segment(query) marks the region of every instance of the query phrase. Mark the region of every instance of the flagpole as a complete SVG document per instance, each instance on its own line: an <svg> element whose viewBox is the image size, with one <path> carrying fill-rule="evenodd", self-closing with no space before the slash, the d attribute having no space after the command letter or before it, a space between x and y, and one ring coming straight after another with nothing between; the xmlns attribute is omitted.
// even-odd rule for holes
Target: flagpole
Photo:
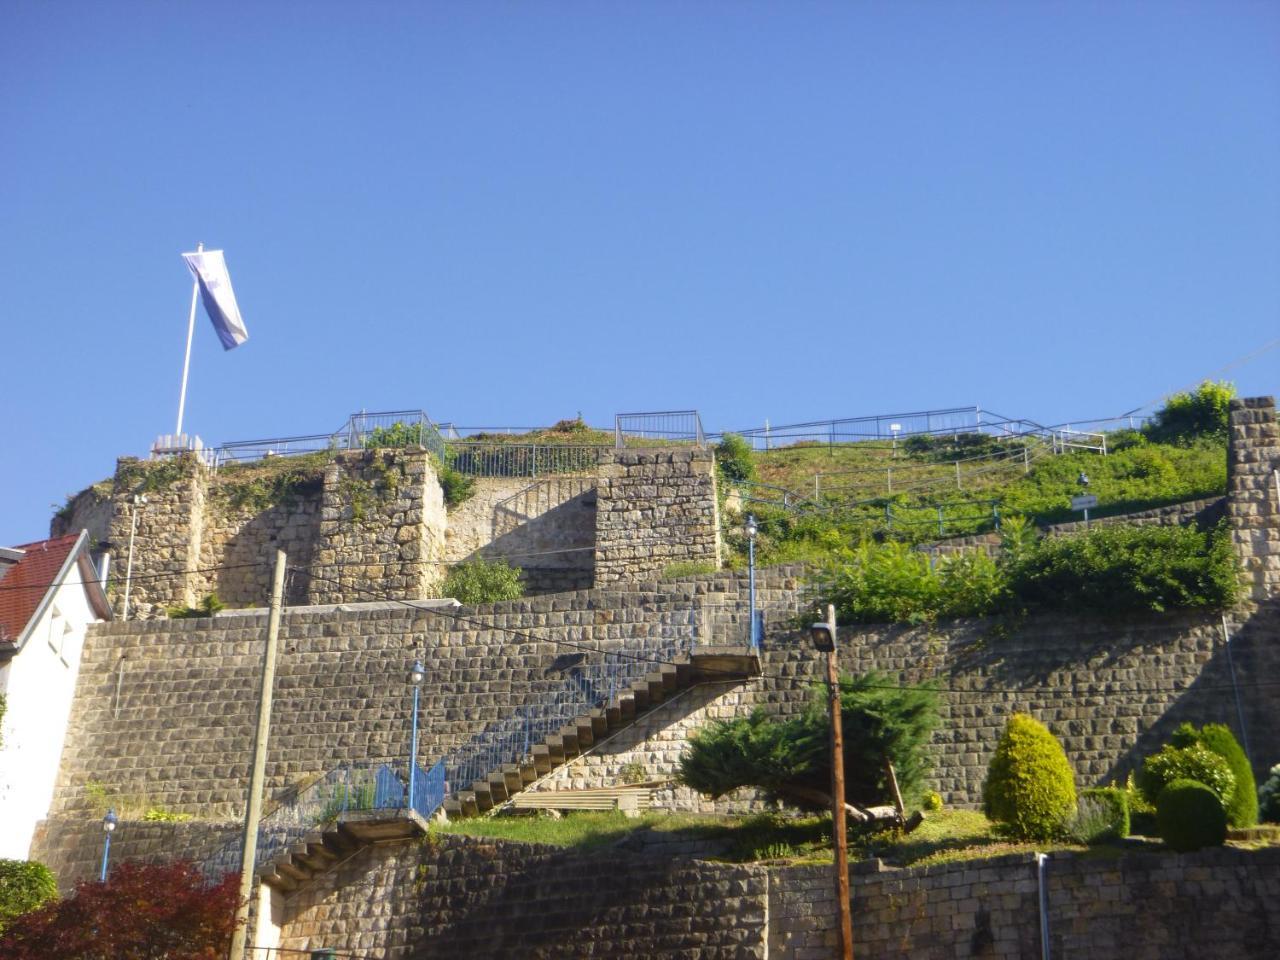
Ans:
<svg viewBox="0 0 1280 960"><path fill-rule="evenodd" d="M181 388L176 430L176 435L181 437L188 377L189 364L198 296L199 292L199 283L197 279L193 284L193 289L190 310ZM203 252L203 243L199 242L196 252Z"/></svg>

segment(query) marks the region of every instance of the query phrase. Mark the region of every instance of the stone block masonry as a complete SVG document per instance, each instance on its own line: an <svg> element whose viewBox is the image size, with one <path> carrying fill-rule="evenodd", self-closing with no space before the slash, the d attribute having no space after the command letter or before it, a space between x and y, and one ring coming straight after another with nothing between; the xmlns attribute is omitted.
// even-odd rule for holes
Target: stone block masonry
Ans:
<svg viewBox="0 0 1280 960"><path fill-rule="evenodd" d="M708 449L654 450L644 448L613 451L600 467L597 499L595 573L597 586L625 580L639 580L660 575L667 566L679 562L706 562L718 567L721 553L714 457Z"/></svg>
<svg viewBox="0 0 1280 960"><path fill-rule="evenodd" d="M764 867L610 853L580 853L554 847L440 835L421 845L370 848L286 901L280 948L303 952L323 948L389 958L431 957L628 958L765 958L769 884Z"/></svg>
<svg viewBox="0 0 1280 960"><path fill-rule="evenodd" d="M314 604L337 603L349 600L406 599L431 597L444 575L446 513L441 488L426 451L396 450L369 450L337 455L325 470L319 537L310 571L308 601Z"/></svg>
<svg viewBox="0 0 1280 960"><path fill-rule="evenodd" d="M1273 396L1231 400L1229 416L1230 436L1228 459L1228 516L1237 555L1241 563L1250 600L1261 603L1274 595L1280 582L1280 484L1275 476L1280 464L1280 431L1277 427L1275 401Z"/></svg>

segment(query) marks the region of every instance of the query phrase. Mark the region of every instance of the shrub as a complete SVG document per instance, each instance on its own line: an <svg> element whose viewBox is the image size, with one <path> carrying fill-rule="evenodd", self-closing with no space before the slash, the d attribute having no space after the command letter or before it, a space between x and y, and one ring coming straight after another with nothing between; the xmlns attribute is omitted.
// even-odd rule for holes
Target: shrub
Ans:
<svg viewBox="0 0 1280 960"><path fill-rule="evenodd" d="M1155 807L1143 794L1137 785L1135 773L1131 771L1122 790L1124 794L1129 815L1130 833L1146 836L1154 836L1158 833L1155 821Z"/></svg>
<svg viewBox="0 0 1280 960"><path fill-rule="evenodd" d="M1207 724L1197 731L1190 723L1183 723L1169 741L1176 747L1186 747L1198 743L1226 761L1234 777L1234 789L1225 804L1229 825L1238 828L1253 826L1258 822L1258 801L1257 786L1248 757L1228 727L1222 724Z"/></svg>
<svg viewBox="0 0 1280 960"><path fill-rule="evenodd" d="M1230 383L1205 380L1194 391L1176 393L1169 397L1144 430L1145 436L1157 442L1184 444L1201 437L1225 438L1228 430L1230 400L1235 396L1235 387Z"/></svg>
<svg viewBox="0 0 1280 960"><path fill-rule="evenodd" d="M716 462L721 479L727 483L732 483L753 480L756 475L754 459L751 446L742 436L727 432L714 449Z"/></svg>
<svg viewBox="0 0 1280 960"><path fill-rule="evenodd" d="M235 924L239 877L230 873L219 883L209 883L194 864L183 862L152 864L129 861L113 868L107 883L81 881L72 897L50 902L12 922L0 936L0 955L9 960L100 960L104 958L165 958L169 960L206 960L227 954Z"/></svg>
<svg viewBox="0 0 1280 960"><path fill-rule="evenodd" d="M57 896L56 882L50 871L42 862L0 859L0 934L11 921L37 908Z"/></svg>
<svg viewBox="0 0 1280 960"><path fill-rule="evenodd" d="M943 809L943 800L940 794L935 791L929 791L924 794L921 804L922 809L926 811L933 812L939 811Z"/></svg>
<svg viewBox="0 0 1280 960"><path fill-rule="evenodd" d="M1118 788L1090 788L1080 792L1076 811L1066 831L1072 839L1085 844L1091 844L1118 839L1129 835L1130 829L1129 808L1125 791Z"/></svg>
<svg viewBox="0 0 1280 960"><path fill-rule="evenodd" d="M1181 779L1193 780L1210 788L1226 809L1235 788L1235 777L1225 759L1197 742L1187 747L1177 747L1170 744L1146 759L1138 776L1138 786L1148 801L1154 804L1165 787L1173 781Z"/></svg>
<svg viewBox="0 0 1280 960"><path fill-rule="evenodd" d="M1112 526L1096 529L1086 534L1043 539L1035 548L1009 558L1011 590L1022 599L1049 607L1116 613L1159 612L1174 608L1222 609L1234 604L1238 591L1236 565L1226 527L1205 534L1193 528Z"/></svg>
<svg viewBox="0 0 1280 960"><path fill-rule="evenodd" d="M166 612L170 619L205 618L212 617L226 606L221 602L216 593L210 593L198 606L192 607L184 606L168 608Z"/></svg>
<svg viewBox="0 0 1280 960"><path fill-rule="evenodd" d="M830 724L825 686L815 686L813 699L803 716L777 720L759 708L750 715L730 721L712 721L693 736L680 760L679 781L715 798L743 786L752 786L812 808L816 794L828 794L831 785ZM923 791L929 760L926 748L938 720L937 694L931 687L898 686L883 675L872 672L862 676L840 678L846 797L851 804L880 804L890 796L883 761L891 759L903 798L917 798Z"/></svg>
<svg viewBox="0 0 1280 960"><path fill-rule="evenodd" d="M1168 784L1159 794L1156 805L1156 815L1160 838L1170 847L1181 852L1193 851L1208 846L1219 846L1225 841L1227 828L1226 812L1218 796L1210 787L1191 779L1177 779Z"/></svg>
<svg viewBox="0 0 1280 960"><path fill-rule="evenodd" d="M1060 744L1049 730L1029 715L1015 714L1010 718L990 764L983 790L983 810L989 818L1002 824L1012 836L1025 839L1048 839L1060 834L1077 807L1073 771Z"/></svg>
<svg viewBox="0 0 1280 960"><path fill-rule="evenodd" d="M486 561L481 558L456 564L449 572L439 590L441 596L452 597L462 603L470 605L517 599L523 595L523 585L520 580L520 568L511 566L504 560Z"/></svg>
<svg viewBox="0 0 1280 960"><path fill-rule="evenodd" d="M984 553L962 554L931 564L928 556L894 540L879 545L866 539L855 550L845 552L835 561L827 564L819 576L822 603L835 603L842 622L929 622L939 617L981 616L995 611L1006 598L1007 590L1003 575L996 562Z"/></svg>
<svg viewBox="0 0 1280 960"><path fill-rule="evenodd" d="M1280 764L1277 764L1270 769L1268 777L1259 791L1259 810L1260 818L1267 822L1280 822Z"/></svg>

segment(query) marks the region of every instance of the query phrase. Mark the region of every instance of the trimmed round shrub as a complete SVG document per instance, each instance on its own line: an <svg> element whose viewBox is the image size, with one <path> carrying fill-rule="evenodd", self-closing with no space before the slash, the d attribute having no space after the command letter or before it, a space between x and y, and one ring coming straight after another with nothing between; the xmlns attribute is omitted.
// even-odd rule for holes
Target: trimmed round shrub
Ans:
<svg viewBox="0 0 1280 960"><path fill-rule="evenodd" d="M1159 836L1168 846L1180 852L1188 852L1210 846L1220 846L1225 842L1227 827L1226 813L1219 797L1211 788L1194 780L1178 779L1167 785L1157 797L1156 814Z"/></svg>
<svg viewBox="0 0 1280 960"><path fill-rule="evenodd" d="M1179 779L1192 780L1211 788L1225 809L1235 789L1235 777L1225 759L1198 742L1186 747L1167 745L1158 752L1146 758L1138 778L1138 786L1148 801L1154 804L1166 786Z"/></svg>
<svg viewBox="0 0 1280 960"><path fill-rule="evenodd" d="M1076 795L1073 771L1059 742L1045 726L1026 714L1014 714L1010 718L992 759L983 791L983 810L992 821L1003 824L1011 835L1025 839L1048 839L1061 834L1076 810Z"/></svg>
<svg viewBox="0 0 1280 960"><path fill-rule="evenodd" d="M1197 731L1191 724L1182 724L1175 733L1170 742L1179 748L1197 743L1225 759L1235 778L1234 790L1225 804L1229 825L1237 828L1253 826L1258 822L1258 806L1257 785L1247 756L1229 728L1225 724L1207 724Z"/></svg>

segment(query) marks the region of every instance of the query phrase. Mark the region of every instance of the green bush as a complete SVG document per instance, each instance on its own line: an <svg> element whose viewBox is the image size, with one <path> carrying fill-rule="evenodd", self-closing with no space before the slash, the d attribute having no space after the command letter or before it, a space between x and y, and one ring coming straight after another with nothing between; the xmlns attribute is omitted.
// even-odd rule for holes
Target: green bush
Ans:
<svg viewBox="0 0 1280 960"><path fill-rule="evenodd" d="M1205 380L1194 391L1172 394L1144 430L1145 435L1156 442L1184 444L1203 437L1226 438L1229 420L1229 405L1236 392L1234 386L1227 382L1216 382Z"/></svg>
<svg viewBox="0 0 1280 960"><path fill-rule="evenodd" d="M464 604L473 605L521 598L523 594L523 585L520 580L520 568L510 566L505 560L487 561L480 558L460 563L451 568L439 590L441 596L453 598Z"/></svg>
<svg viewBox="0 0 1280 960"><path fill-rule="evenodd" d="M1159 612L1176 608L1223 609L1235 603L1238 587L1236 564L1226 526L1210 533L1179 527L1136 527L1116 526L1098 528L1087 534L1047 538L1034 547L1009 559L1010 589L1021 599L1048 607L1109 613Z"/></svg>
<svg viewBox="0 0 1280 960"><path fill-rule="evenodd" d="M57 888L53 874L42 862L0 859L0 934L12 920L39 907L57 896Z"/></svg>
<svg viewBox="0 0 1280 960"><path fill-rule="evenodd" d="M661 580L676 580L690 577L713 574L718 570L713 561L680 561L666 565L663 569L661 575Z"/></svg>
<svg viewBox="0 0 1280 960"><path fill-rule="evenodd" d="M721 479L727 483L731 483L754 480L756 475L755 463L751 446L742 436L727 432L714 449L716 463Z"/></svg>
<svg viewBox="0 0 1280 960"><path fill-rule="evenodd" d="M984 553L969 553L941 559L934 565L928 556L902 543L863 541L858 548L843 553L820 572L822 603L835 603L841 622L900 622L921 623L943 618L982 616L995 611L1006 600L1007 590L1002 572L994 560Z"/></svg>
<svg viewBox="0 0 1280 960"><path fill-rule="evenodd" d="M166 612L170 619L205 618L212 617L217 613L225 608L225 605L221 602L216 593L210 593L197 607L189 607L185 606L168 608Z"/></svg>
<svg viewBox="0 0 1280 960"><path fill-rule="evenodd" d="M1155 803L1165 787L1172 782L1180 779L1193 780L1212 789L1225 809L1235 788L1235 777L1228 763L1225 759L1199 743L1186 747L1166 745L1157 753L1147 757L1138 776L1138 785L1148 802Z"/></svg>
<svg viewBox="0 0 1280 960"><path fill-rule="evenodd" d="M1232 827L1241 828L1255 825L1258 821L1258 799L1257 786L1248 757L1228 727L1222 724L1208 724L1197 731L1190 723L1184 723L1175 732L1170 742L1174 747L1187 747L1198 743L1224 759L1234 775L1234 788L1230 797L1225 803L1229 823Z"/></svg>
<svg viewBox="0 0 1280 960"><path fill-rule="evenodd" d="M1048 839L1060 835L1076 808L1076 795L1073 772L1061 745L1049 730L1029 715L1016 713L1010 718L992 759L983 791L983 807L988 818L1003 825L1012 836L1024 839Z"/></svg>
<svg viewBox="0 0 1280 960"><path fill-rule="evenodd" d="M1076 811L1067 829L1067 834L1073 839L1086 845L1118 839L1129 835L1130 829L1129 805L1125 791L1118 788L1105 787L1087 789L1080 792Z"/></svg>
<svg viewBox="0 0 1280 960"><path fill-rule="evenodd" d="M1226 812L1217 794L1209 786L1190 779L1177 779L1168 784L1159 794L1156 804L1156 816L1160 837L1168 846L1180 852L1187 852L1210 846L1220 846L1225 842L1227 827Z"/></svg>
<svg viewBox="0 0 1280 960"><path fill-rule="evenodd" d="M1280 822L1280 764L1276 764L1270 769L1268 777L1259 791L1259 814L1261 819L1267 822Z"/></svg>

